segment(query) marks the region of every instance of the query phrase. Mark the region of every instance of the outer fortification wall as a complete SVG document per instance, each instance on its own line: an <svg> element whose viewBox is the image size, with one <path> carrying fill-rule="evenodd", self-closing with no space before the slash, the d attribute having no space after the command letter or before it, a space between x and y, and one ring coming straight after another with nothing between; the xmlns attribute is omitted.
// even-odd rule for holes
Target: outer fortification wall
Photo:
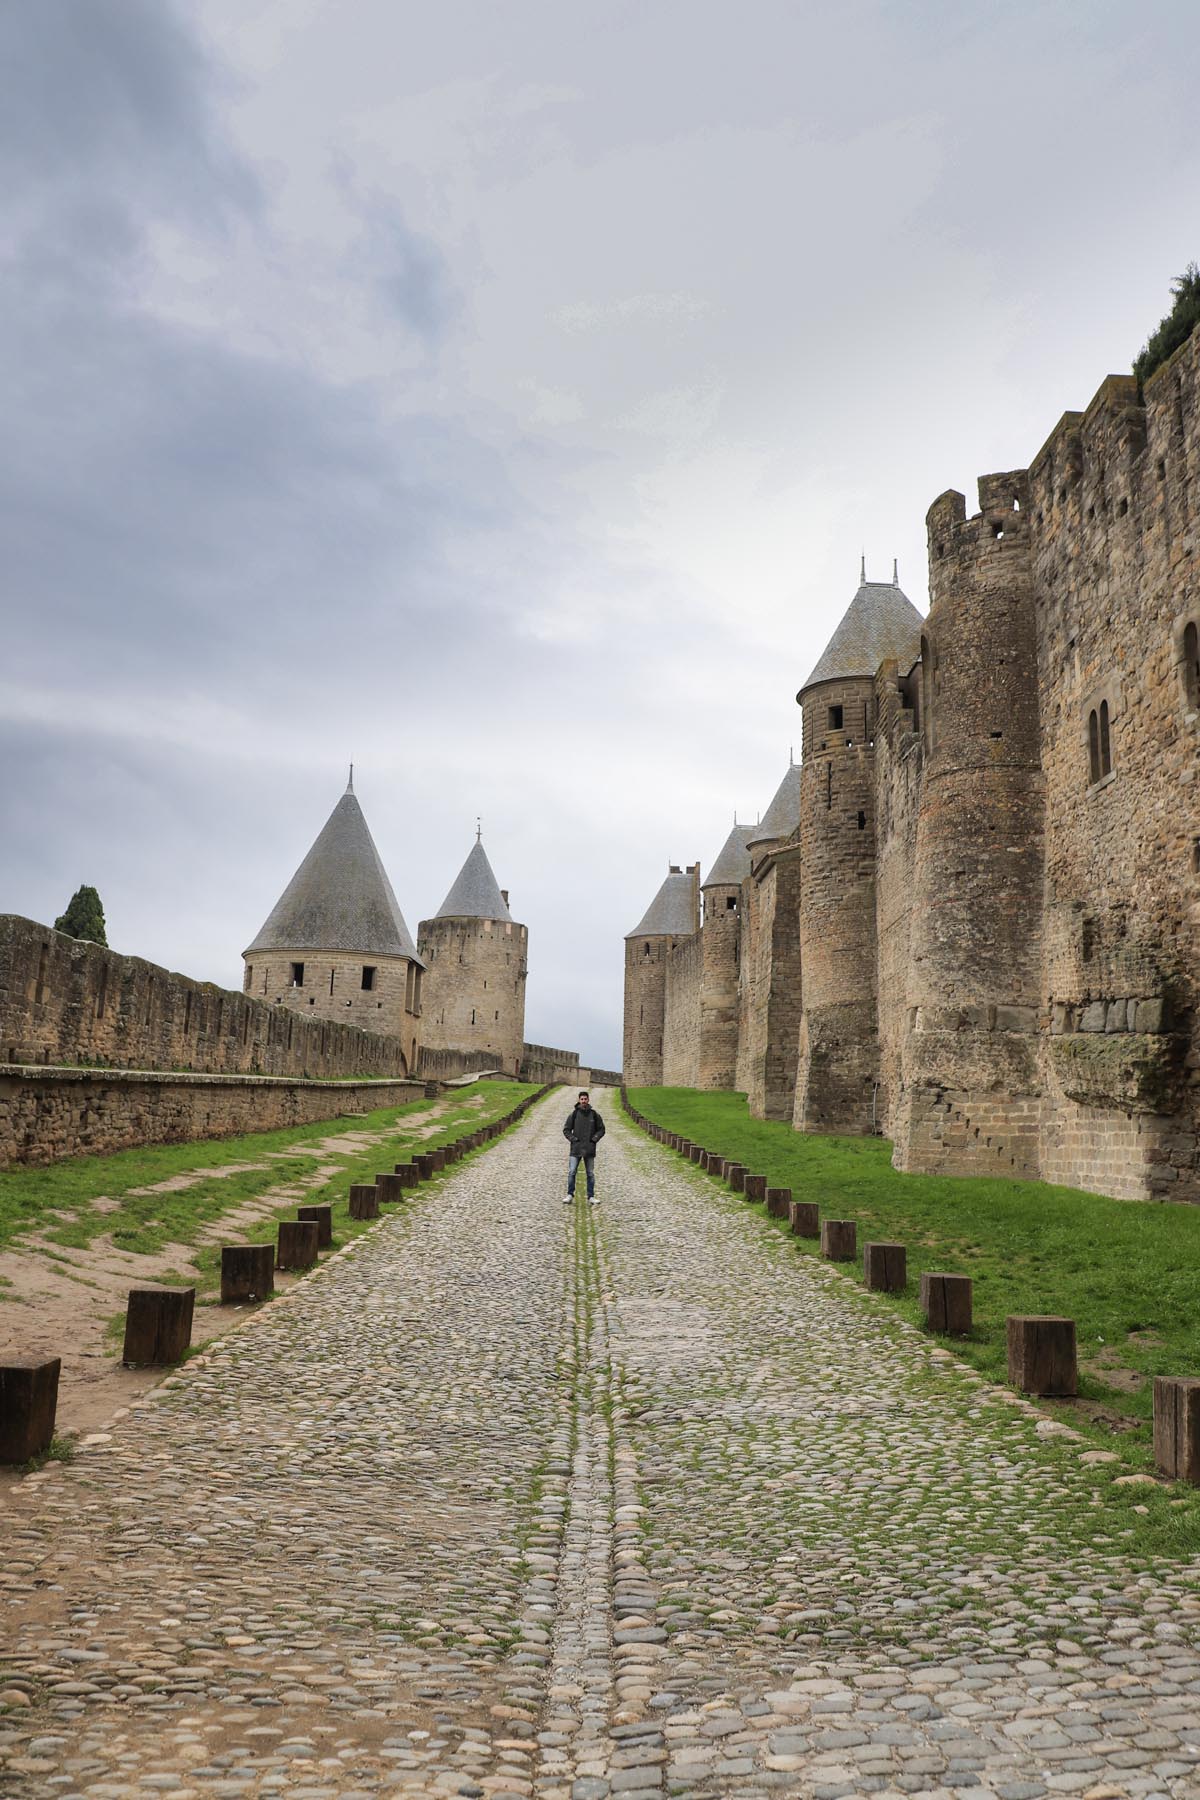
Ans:
<svg viewBox="0 0 1200 1800"><path fill-rule="evenodd" d="M289 1009L188 978L142 960L69 937L27 919L0 915L0 1064L97 1064L105 1067L336 1079L363 1075L406 1077L410 1069L400 1040L339 1023L306 1019Z"/></svg>

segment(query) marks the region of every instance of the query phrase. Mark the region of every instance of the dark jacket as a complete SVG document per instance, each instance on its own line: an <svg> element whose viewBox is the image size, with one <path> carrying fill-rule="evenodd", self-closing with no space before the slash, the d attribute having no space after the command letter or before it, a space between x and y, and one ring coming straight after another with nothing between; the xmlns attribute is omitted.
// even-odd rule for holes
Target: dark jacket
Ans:
<svg viewBox="0 0 1200 1800"><path fill-rule="evenodd" d="M596 1109L591 1107L585 1112L576 1105L569 1116L564 1127L564 1135L569 1141L571 1154L586 1158L594 1156L596 1145L605 1132L605 1126L602 1117Z"/></svg>

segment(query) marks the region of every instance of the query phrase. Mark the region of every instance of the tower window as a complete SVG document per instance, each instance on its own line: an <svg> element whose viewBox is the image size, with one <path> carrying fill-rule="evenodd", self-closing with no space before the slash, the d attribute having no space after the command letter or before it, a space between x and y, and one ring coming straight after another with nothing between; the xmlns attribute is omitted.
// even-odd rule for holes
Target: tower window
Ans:
<svg viewBox="0 0 1200 1800"><path fill-rule="evenodd" d="M1194 712L1200 711L1200 635L1196 621L1191 619L1185 626L1182 639L1183 663L1182 668L1186 703L1189 711Z"/></svg>
<svg viewBox="0 0 1200 1800"><path fill-rule="evenodd" d="M361 989L365 992L374 991L377 970L375 966L363 966L361 978Z"/></svg>
<svg viewBox="0 0 1200 1800"><path fill-rule="evenodd" d="M732 911L736 912L738 903L736 896L728 896L726 900L726 907L727 911Z"/></svg>
<svg viewBox="0 0 1200 1800"><path fill-rule="evenodd" d="M253 965L247 965L244 981L244 990L249 993L253 976Z"/></svg>
<svg viewBox="0 0 1200 1800"><path fill-rule="evenodd" d="M832 806L833 774L832 763L826 764L826 805L828 811Z"/></svg>
<svg viewBox="0 0 1200 1800"><path fill-rule="evenodd" d="M1098 706L1091 709L1088 718L1088 760L1090 785L1095 785L1112 773L1112 755L1109 701L1103 698Z"/></svg>
<svg viewBox="0 0 1200 1800"><path fill-rule="evenodd" d="M331 967L329 981L329 992L332 997L334 991L335 977L336 972L335 968Z"/></svg>
<svg viewBox="0 0 1200 1800"><path fill-rule="evenodd" d="M840 732L843 728L844 710L842 705L831 705L828 710L828 730Z"/></svg>
<svg viewBox="0 0 1200 1800"><path fill-rule="evenodd" d="M866 815L863 810L859 810L857 816L857 827L860 831L865 830L866 824Z"/></svg>
<svg viewBox="0 0 1200 1800"><path fill-rule="evenodd" d="M291 986L295 988L304 987L304 962L291 962L290 967L290 978Z"/></svg>

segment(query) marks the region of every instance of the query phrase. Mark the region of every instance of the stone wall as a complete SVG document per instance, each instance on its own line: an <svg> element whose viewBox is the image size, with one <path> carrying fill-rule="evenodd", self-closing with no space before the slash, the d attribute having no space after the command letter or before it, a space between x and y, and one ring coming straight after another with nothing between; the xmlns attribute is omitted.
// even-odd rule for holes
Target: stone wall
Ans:
<svg viewBox="0 0 1200 1800"><path fill-rule="evenodd" d="M196 981L144 961L71 938L21 917L0 915L0 1063L95 1064L106 1067L334 1078L361 1075L405 1077L410 1070L401 1040L327 1020L311 1020L289 1008Z"/></svg>
<svg viewBox="0 0 1200 1800"><path fill-rule="evenodd" d="M507 1075L516 1076L521 1064L524 1030L527 965L527 927L511 921L438 917L420 922L417 947L425 963L421 1041L432 1050L451 1049L488 1052Z"/></svg>
<svg viewBox="0 0 1200 1800"><path fill-rule="evenodd" d="M757 862L750 878L755 890L752 913L748 1054L744 1065L749 1111L754 1117L792 1120L794 1108L803 992L800 961L800 898L802 877L800 844L793 842L770 851Z"/></svg>
<svg viewBox="0 0 1200 1800"><path fill-rule="evenodd" d="M414 1065L417 1050L421 1001L421 970L406 957L376 956L368 960L358 953L298 950L263 952L247 958L243 976L243 992L270 1005L285 1007L309 1024L317 1020L349 1025L401 1042L409 1068Z"/></svg>
<svg viewBox="0 0 1200 1800"><path fill-rule="evenodd" d="M739 972L741 941L740 890L737 884L706 889L704 896L705 915L701 935L701 967L699 989L699 1054L696 1086L706 1090L728 1090L736 1087L739 1008Z"/></svg>
<svg viewBox="0 0 1200 1800"><path fill-rule="evenodd" d="M669 937L654 936L645 938L628 938L625 943L623 1071L628 1086L662 1086L667 965L672 941Z"/></svg>
<svg viewBox="0 0 1200 1800"><path fill-rule="evenodd" d="M881 667L876 684L876 969L879 1058L876 1127L888 1137L895 1135L906 1029L916 829L923 787L923 743L918 727L919 673L914 681L892 661Z"/></svg>
<svg viewBox="0 0 1200 1800"><path fill-rule="evenodd" d="M578 1052L527 1043L522 1046L520 1077L523 1081L546 1085L552 1083L585 1086L590 1078L588 1070L580 1068Z"/></svg>
<svg viewBox="0 0 1200 1800"><path fill-rule="evenodd" d="M103 1069L53 1069L0 1064L0 1166L46 1165L68 1156L106 1153L151 1143L180 1142L258 1132L404 1105L423 1096L423 1085L405 1081L347 1082Z"/></svg>
<svg viewBox="0 0 1200 1800"><path fill-rule="evenodd" d="M700 993L703 962L701 933L696 933L676 941L667 963L664 1007L662 1085L693 1087L700 1085Z"/></svg>
<svg viewBox="0 0 1200 1800"><path fill-rule="evenodd" d="M452 1081L468 1074L496 1071L499 1067L496 1057L487 1051L467 1051L448 1049L431 1049L421 1045L418 1054L417 1074L421 1080Z"/></svg>

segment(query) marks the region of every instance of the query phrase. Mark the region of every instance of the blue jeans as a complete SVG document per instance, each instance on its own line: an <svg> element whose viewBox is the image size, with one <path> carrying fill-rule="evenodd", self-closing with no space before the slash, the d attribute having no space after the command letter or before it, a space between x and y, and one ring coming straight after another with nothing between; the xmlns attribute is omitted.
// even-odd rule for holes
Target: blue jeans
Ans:
<svg viewBox="0 0 1200 1800"><path fill-rule="evenodd" d="M586 1172L587 1195L589 1201L594 1195L595 1188L594 1175L594 1155L581 1158L572 1152L569 1156L567 1187L567 1193L574 1197L577 1169L582 1160Z"/></svg>

